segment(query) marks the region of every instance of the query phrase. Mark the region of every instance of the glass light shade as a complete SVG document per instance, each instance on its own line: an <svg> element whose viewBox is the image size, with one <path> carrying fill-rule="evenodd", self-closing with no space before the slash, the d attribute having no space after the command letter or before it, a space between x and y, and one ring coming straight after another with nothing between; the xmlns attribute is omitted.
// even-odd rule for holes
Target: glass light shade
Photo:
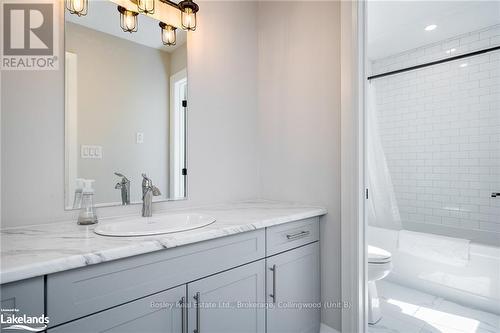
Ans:
<svg viewBox="0 0 500 333"><path fill-rule="evenodd" d="M140 13L151 14L153 14L155 9L155 0L137 0L137 4L138 10Z"/></svg>
<svg viewBox="0 0 500 333"><path fill-rule="evenodd" d="M196 13L193 12L191 8L186 8L185 10L181 12L182 27L186 30L193 31L196 29Z"/></svg>
<svg viewBox="0 0 500 333"><path fill-rule="evenodd" d="M78 15L79 16L83 16L87 15L88 7L88 0L65 0L65 5L68 11L72 14Z"/></svg>
<svg viewBox="0 0 500 333"><path fill-rule="evenodd" d="M165 45L171 46L176 44L176 28L170 25L160 22L159 25L161 28L162 43Z"/></svg>
<svg viewBox="0 0 500 333"><path fill-rule="evenodd" d="M126 32L133 32L137 31L138 22L137 18L138 14L139 13L128 10L124 7L118 6L118 10L120 13L120 25L123 31Z"/></svg>
<svg viewBox="0 0 500 333"><path fill-rule="evenodd" d="M181 25L184 30L193 31L196 29L196 13L199 9L199 6L191 0L184 0L180 2L178 6L181 12Z"/></svg>

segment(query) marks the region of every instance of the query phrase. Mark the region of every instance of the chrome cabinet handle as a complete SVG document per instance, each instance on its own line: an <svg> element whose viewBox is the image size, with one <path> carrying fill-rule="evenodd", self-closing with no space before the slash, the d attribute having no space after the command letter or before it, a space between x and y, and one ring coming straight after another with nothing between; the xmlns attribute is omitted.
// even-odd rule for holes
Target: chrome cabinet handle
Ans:
<svg viewBox="0 0 500 333"><path fill-rule="evenodd" d="M275 263L270 269L273 273L273 287L272 294L268 295L273 299L273 304L277 303L276 302L276 277L277 269Z"/></svg>
<svg viewBox="0 0 500 333"><path fill-rule="evenodd" d="M193 298L195 299L196 315L196 327L193 331L193 333L201 333L200 330L200 292L197 292Z"/></svg>
<svg viewBox="0 0 500 333"><path fill-rule="evenodd" d="M181 333L185 333L185 298L184 296L180 298L179 304L181 308Z"/></svg>
<svg viewBox="0 0 500 333"><path fill-rule="evenodd" d="M310 233L310 231L303 231L293 234L287 234L286 236L288 240L293 240L308 236Z"/></svg>

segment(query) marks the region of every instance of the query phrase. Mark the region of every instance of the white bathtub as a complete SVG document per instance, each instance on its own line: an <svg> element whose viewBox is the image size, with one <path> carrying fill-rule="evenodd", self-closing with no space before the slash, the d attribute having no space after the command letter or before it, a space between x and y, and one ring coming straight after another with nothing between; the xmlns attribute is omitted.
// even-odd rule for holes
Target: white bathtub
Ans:
<svg viewBox="0 0 500 333"><path fill-rule="evenodd" d="M399 231L369 226L367 230L368 244L383 248L391 252L394 267L392 273L385 279L459 303L493 313L500 314L500 247L471 243L469 262L464 266L449 265L434 261L430 258L421 258L398 250L398 239Z"/></svg>

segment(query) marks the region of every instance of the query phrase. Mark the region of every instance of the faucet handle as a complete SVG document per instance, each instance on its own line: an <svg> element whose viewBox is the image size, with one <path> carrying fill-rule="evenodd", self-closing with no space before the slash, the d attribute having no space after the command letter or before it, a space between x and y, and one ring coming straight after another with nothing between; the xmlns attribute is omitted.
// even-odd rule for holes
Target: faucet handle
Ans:
<svg viewBox="0 0 500 333"><path fill-rule="evenodd" d="M153 196L159 196L161 195L161 191L155 186L154 185L152 186Z"/></svg>
<svg viewBox="0 0 500 333"><path fill-rule="evenodd" d="M128 178L124 175L120 173L116 172L114 172L115 175L122 178L122 182L129 182Z"/></svg>
<svg viewBox="0 0 500 333"><path fill-rule="evenodd" d="M144 173L142 175L143 179L142 184L143 189L145 187L149 187L153 186L153 183L151 179Z"/></svg>
<svg viewBox="0 0 500 333"><path fill-rule="evenodd" d="M150 178L144 173L142 175L143 179L142 186L143 190L143 194L147 189L150 189L152 192L153 196L159 196L161 195L161 191L155 186Z"/></svg>

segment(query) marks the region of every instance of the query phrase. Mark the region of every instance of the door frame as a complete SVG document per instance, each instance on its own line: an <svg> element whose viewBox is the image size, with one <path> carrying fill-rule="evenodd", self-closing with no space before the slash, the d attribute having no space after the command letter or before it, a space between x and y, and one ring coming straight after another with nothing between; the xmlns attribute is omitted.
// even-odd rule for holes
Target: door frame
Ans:
<svg viewBox="0 0 500 333"><path fill-rule="evenodd" d="M183 99L187 100L187 70L184 68L170 76L170 107L169 130L170 141L169 154L169 164L170 174L169 193L171 198L177 198L186 197L186 175L182 176L182 180L179 180L182 174L182 169L187 168L186 163L186 120L185 107L181 106L176 98L177 92L177 85L179 82L184 85L184 95ZM180 159L178 158L179 152L177 145L181 142L181 150L183 153L184 157ZM179 189L183 190L183 195L176 195ZM175 125L181 122L185 125L179 128Z"/></svg>
<svg viewBox="0 0 500 333"><path fill-rule="evenodd" d="M350 308L342 308L342 332L367 332L367 291L366 284L367 278L366 247L365 243L366 233L364 213L365 209L365 172L364 168L365 128L365 81L366 19L366 0L358 1L341 1L341 176L341 274L342 300L350 303Z"/></svg>

